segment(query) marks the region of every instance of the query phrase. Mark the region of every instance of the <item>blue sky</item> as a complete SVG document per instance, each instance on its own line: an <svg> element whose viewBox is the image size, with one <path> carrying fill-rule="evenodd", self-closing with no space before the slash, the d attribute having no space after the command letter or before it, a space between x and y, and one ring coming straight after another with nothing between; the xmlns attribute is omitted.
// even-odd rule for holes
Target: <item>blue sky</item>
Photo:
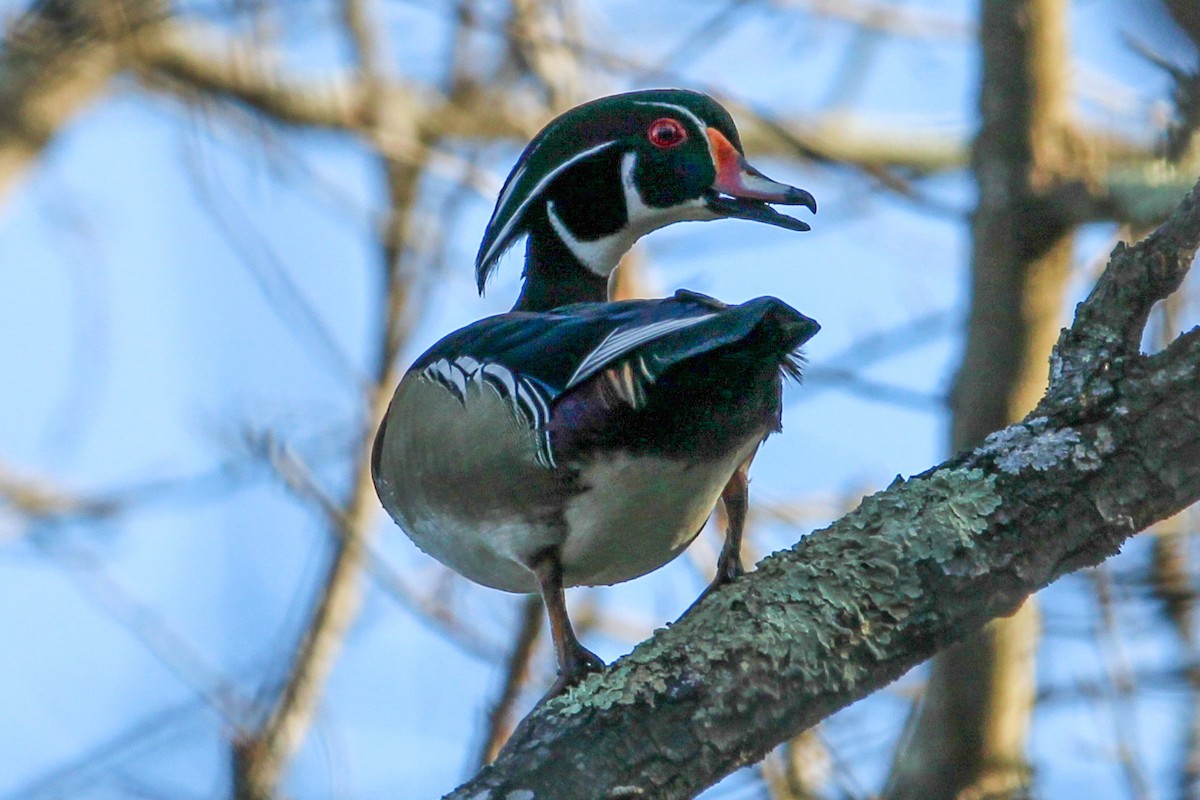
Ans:
<svg viewBox="0 0 1200 800"><path fill-rule="evenodd" d="M122 85L115 94L61 133L46 156L0 208L0 425L0 466L77 491L135 497L132 510L105 523L25 530L0 506L0 734L0 797L220 796L226 784L226 724L197 694L233 686L247 697L274 685L301 626L330 545L320 520L252 457L247 431L289 444L336 490L343 478L361 408L355 385L369 362L378 286L370 216L380 201L379 180L362 148L334 136L269 129ZM864 369L866 377L934 397L945 393L957 354L967 238L960 220L893 199L850 170L779 162L749 157L773 178L809 188L821 203L812 232L801 234L740 222L676 225L644 241L651 282L665 294L682 285L732 302L774 293L824 325L807 349L814 373L863 338L930 314L944 320L927 342ZM468 775L482 720L499 684L500 669L438 634L371 582L366 601L329 684L316 725L286 782L295 797L434 797ZM802 503L802 525L763 524L754 543L764 551L787 545L862 494L943 458L945 417L935 402L915 409L857 396L815 380L788 393L784 433L770 441L754 464L752 504ZM715 88L789 116L829 110L829 85L855 30L787 8L759 13L699 57L671 64L683 84ZM970 132L975 55L964 41L881 40L851 106L875 125ZM1094 123L1143 133L1164 80L1120 44L1129 30L1180 57L1180 46L1154 33L1126 2L1078 2L1072 22L1082 111ZM473 194L451 234L447 262L404 354L410 360L452 328L509 307L518 287L518 251L511 252L484 299L474 294L471 261L493 198ZM1045 796L1123 797L1112 763L1108 722L1082 727L1080 708L1047 703L1034 742ZM594 602L632 636L599 632L586 642L608 660L684 610L708 579L683 557L658 573L623 586L573 593L572 603ZM654 62L722 5L621 2L588 5L589 35L595 43ZM825 730L837 753L850 760L838 777L875 787L907 701L893 690L849 710ZM384 4L398 73L432 81L444 37L439 2ZM328 30L328 7L304 6L282 26L298 66L315 73L345 57ZM1153 692L1136 706L1141 752L1164 779L1178 724L1177 696ZM459 585L462 614L492 647L503 647L515 621L519 598ZM1049 681L1081 681L1106 663L1089 641L1048 639L1039 668ZM380 515L377 550L415 585L441 579L439 570ZM1055 619L1093 619L1088 578L1073 577L1051 590ZM22 793L47 774L123 737L130 740L49 795ZM968 210L973 190L962 174L922 180L921 189L951 208ZM1111 247L1112 229L1098 226L1079 238L1081 264ZM1139 633L1128 646L1148 663L1170 660L1161 639ZM487 166L499 180L520 150L516 144L487 149ZM744 776L733 776L709 797L754 797ZM969 22L973 5L905 3ZM1150 611L1132 600L1123 609L1133 630ZM632 87L607 77L606 90Z"/></svg>

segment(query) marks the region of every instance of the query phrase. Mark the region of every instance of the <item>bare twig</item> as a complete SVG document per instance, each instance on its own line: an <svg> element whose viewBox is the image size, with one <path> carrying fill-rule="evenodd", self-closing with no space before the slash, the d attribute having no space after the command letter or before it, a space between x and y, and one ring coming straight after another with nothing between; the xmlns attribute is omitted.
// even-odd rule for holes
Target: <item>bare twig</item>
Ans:
<svg viewBox="0 0 1200 800"><path fill-rule="evenodd" d="M897 37L951 41L968 39L974 35L976 26L964 18L923 9L911 8L892 2L881 2L877 0L855 0L849 3L842 0L801 0L800 5L806 6L810 13L851 23L857 26Z"/></svg>
<svg viewBox="0 0 1200 800"><path fill-rule="evenodd" d="M817 729L811 729L791 738L773 751L761 764L760 773L770 800L816 800L820 795L821 786L830 782L832 762L829 752Z"/></svg>
<svg viewBox="0 0 1200 800"><path fill-rule="evenodd" d="M236 198L221 189L220 182L210 180L195 159L187 159L187 165L197 188L196 195L200 205L224 237L271 307L288 326L302 344L309 345L303 350L318 355L339 380L361 392L365 390L364 377L338 342L320 315L296 284L285 265L265 237L247 221L247 215L238 207Z"/></svg>
<svg viewBox="0 0 1200 800"><path fill-rule="evenodd" d="M157 0L45 0L36 3L10 25L0 50L0 194L4 193L64 125L102 95L121 67L119 44L129 32L161 17L166 7Z"/></svg>
<svg viewBox="0 0 1200 800"><path fill-rule="evenodd" d="M554 111L562 111L581 101L586 81L582 71L579 55L582 48L580 27L572 0L513 0L511 18L507 29L510 51L523 69L536 78L542 88L547 108Z"/></svg>
<svg viewBox="0 0 1200 800"><path fill-rule="evenodd" d="M944 411L948 400L945 394L910 388L869 378L854 370L824 365L812 365L805 370L806 387L836 389L872 401L898 407L935 412ZM803 397L811 400L807 393Z"/></svg>
<svg viewBox="0 0 1200 800"><path fill-rule="evenodd" d="M11 512L27 520L48 521L62 518L77 519L81 518L100 519L110 517L119 512L122 505L120 501L110 497L89 497L64 490L46 480L20 476L4 465L0 465L0 509L8 508Z"/></svg>

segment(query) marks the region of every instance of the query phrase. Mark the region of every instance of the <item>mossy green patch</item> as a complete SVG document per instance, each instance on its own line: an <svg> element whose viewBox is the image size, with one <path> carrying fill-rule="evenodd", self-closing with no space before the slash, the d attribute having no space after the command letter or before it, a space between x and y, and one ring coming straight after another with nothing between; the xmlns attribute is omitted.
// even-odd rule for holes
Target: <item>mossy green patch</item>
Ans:
<svg viewBox="0 0 1200 800"><path fill-rule="evenodd" d="M903 623L922 606L926 591L921 574L931 566L948 575L977 575L987 564L977 538L1000 503L995 478L978 469L947 469L906 481L898 479L886 490L866 498L857 510L836 524L763 561L753 576L721 589L681 621L642 644L603 674L593 675L551 705L565 715L646 701L670 702L703 691L707 694L697 710L698 722L728 714L721 687L697 679L719 667L725 682L755 681L756 674L787 675L789 684L821 687L838 692L859 684L865 671L864 654L883 659ZM745 697L745 692L730 692L729 696ZM758 681L754 685L770 686L772 681Z"/></svg>

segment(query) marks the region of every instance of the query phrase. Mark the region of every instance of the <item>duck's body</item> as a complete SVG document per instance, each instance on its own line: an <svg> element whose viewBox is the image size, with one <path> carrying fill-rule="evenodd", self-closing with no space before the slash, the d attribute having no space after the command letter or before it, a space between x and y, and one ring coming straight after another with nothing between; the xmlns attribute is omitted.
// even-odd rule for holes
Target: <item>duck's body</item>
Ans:
<svg viewBox="0 0 1200 800"><path fill-rule="evenodd" d="M602 663L578 643L566 613L563 586L618 583L656 569L675 557L694 539L720 497L729 512L730 524L713 589L741 574L740 540L747 499L747 468L761 442L780 427L782 375L798 375L797 348L818 330L816 323L772 297L732 306L687 291L662 300L607 302L607 282L621 255L643 234L673 222L737 217L804 231L809 226L775 211L768 202L816 207L809 193L770 180L745 162L732 119L711 97L680 90L652 90L605 98L572 110L548 125L526 149L504 185L475 264L481 289L504 250L523 234L528 236L523 290L512 312L482 320L446 336L416 361L400 383L376 439L371 465L384 507L421 549L475 582L507 591L543 593L560 662L555 693Z"/></svg>
<svg viewBox="0 0 1200 800"><path fill-rule="evenodd" d="M538 591L538 582L530 567L547 551L558 552L565 586L607 584L628 580L663 566L685 548L700 530L734 471L747 462L765 437L780 427L781 375L795 371L794 350L816 331L816 324L771 297L729 307L695 294L683 293L666 300L576 304L545 313L516 312L482 320L441 340L415 363L398 388L388 417L409 423L383 426L376 443L374 469L384 506L423 550L477 583L512 592Z"/></svg>

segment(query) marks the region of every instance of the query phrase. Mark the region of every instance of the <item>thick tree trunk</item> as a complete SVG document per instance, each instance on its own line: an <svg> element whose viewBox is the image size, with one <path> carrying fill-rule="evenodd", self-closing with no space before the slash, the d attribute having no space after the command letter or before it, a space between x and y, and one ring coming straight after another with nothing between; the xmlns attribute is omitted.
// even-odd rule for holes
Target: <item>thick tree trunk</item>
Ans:
<svg viewBox="0 0 1200 800"><path fill-rule="evenodd" d="M975 446L991 433L1023 417L1044 392L1046 363L1061 323L1061 308L1072 259L1070 197L1059 188L1079 169L1073 162L1070 145L1066 0L984 0L981 18L982 82L980 93L981 126L971 158L980 196L972 224L971 300L965 350L952 397L951 450ZM935 658L917 718L902 742L885 795L891 800L949 800L960 796L1015 797L1025 794L1028 772L1024 754L1035 691L1035 655L1040 626L1033 599L1012 616L994 623Z"/></svg>

